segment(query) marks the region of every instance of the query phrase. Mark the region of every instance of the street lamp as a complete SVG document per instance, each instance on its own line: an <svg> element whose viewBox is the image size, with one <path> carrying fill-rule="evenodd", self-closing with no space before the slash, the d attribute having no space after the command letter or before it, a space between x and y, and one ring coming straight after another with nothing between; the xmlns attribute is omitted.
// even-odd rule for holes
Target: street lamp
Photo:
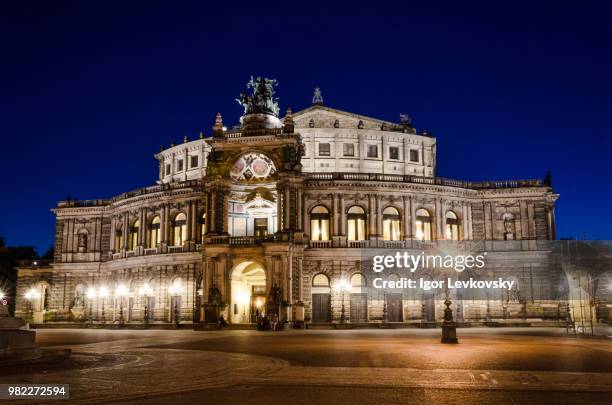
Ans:
<svg viewBox="0 0 612 405"><path fill-rule="evenodd" d="M123 298L128 294L128 290L126 286L122 284L121 284L116 288L115 292L115 296L119 298L120 305L119 314L119 324L122 325L124 324L123 309Z"/></svg>
<svg viewBox="0 0 612 405"><path fill-rule="evenodd" d="M180 324L178 297L182 296L183 290L181 283L176 279L168 288L170 296L174 297L174 321L177 326Z"/></svg>
<svg viewBox="0 0 612 405"><path fill-rule="evenodd" d="M139 295L143 297L144 299L144 319L145 325L148 325L149 321L148 297L152 296L153 295L153 291L149 284L145 282L139 289Z"/></svg>
<svg viewBox="0 0 612 405"><path fill-rule="evenodd" d="M341 279L340 281L335 284L335 290L341 292L341 302L342 300L341 312L340 323L344 323L346 319L345 312L345 292L349 290L350 290L350 286L348 282L344 279Z"/></svg>
<svg viewBox="0 0 612 405"><path fill-rule="evenodd" d="M92 325L93 323L93 301L97 294L96 295L96 291L94 288L90 287L86 292L86 298L88 299L89 307L89 320Z"/></svg>
<svg viewBox="0 0 612 405"><path fill-rule="evenodd" d="M102 324L105 324L105 300L108 295L109 295L109 291L107 287L104 286L99 288L98 293L98 298L99 296L102 300L102 304L101 311L102 309L101 320Z"/></svg>
<svg viewBox="0 0 612 405"><path fill-rule="evenodd" d="M36 289L32 288L31 288L25 293L25 297L28 302L28 319L33 319L33 301L39 299L40 295Z"/></svg>

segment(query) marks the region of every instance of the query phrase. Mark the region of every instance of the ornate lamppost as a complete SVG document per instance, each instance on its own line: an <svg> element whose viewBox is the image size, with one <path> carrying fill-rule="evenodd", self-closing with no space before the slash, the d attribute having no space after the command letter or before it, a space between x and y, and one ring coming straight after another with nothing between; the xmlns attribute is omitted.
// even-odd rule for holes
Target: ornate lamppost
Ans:
<svg viewBox="0 0 612 405"><path fill-rule="evenodd" d="M96 295L96 291L94 288L90 287L86 292L86 297L88 301L89 307L89 323L93 325L93 301L95 298L97 294Z"/></svg>
<svg viewBox="0 0 612 405"><path fill-rule="evenodd" d="M127 296L128 292L129 292L126 286L122 284L118 286L117 287L115 291L115 295L119 300L119 324L121 327L124 323L123 309L123 305L124 297Z"/></svg>
<svg viewBox="0 0 612 405"><path fill-rule="evenodd" d="M342 279L334 285L336 290L341 292L341 303L342 301L341 309L341 313L340 322L341 324L345 323L346 319L345 308L345 292L349 290L350 289L350 285L349 284L345 279Z"/></svg>
<svg viewBox="0 0 612 405"><path fill-rule="evenodd" d="M153 295L153 291L149 284L145 282L139 289L139 294L144 300L144 321L145 325L148 325L150 316L149 311L148 305L149 303L149 297Z"/></svg>
<svg viewBox="0 0 612 405"><path fill-rule="evenodd" d="M98 289L98 297L101 298L101 323L104 324L106 323L105 314L105 300L108 295L109 295L109 291L107 287L103 286Z"/></svg>
<svg viewBox="0 0 612 405"><path fill-rule="evenodd" d="M174 298L174 303L173 307L174 315L174 321L178 328L180 322L179 303L179 298L183 292L183 287L179 281L174 281L170 287L168 288L170 296Z"/></svg>

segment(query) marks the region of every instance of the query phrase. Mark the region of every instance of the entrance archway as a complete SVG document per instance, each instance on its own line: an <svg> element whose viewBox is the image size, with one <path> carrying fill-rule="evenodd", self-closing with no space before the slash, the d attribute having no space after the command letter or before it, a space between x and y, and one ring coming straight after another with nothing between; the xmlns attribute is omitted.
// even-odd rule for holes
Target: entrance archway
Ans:
<svg viewBox="0 0 612 405"><path fill-rule="evenodd" d="M229 319L231 323L255 323L258 311L261 315L265 309L266 297L266 277L264 267L259 263L252 261L246 261L237 265L233 270L231 276L231 305L229 309Z"/></svg>

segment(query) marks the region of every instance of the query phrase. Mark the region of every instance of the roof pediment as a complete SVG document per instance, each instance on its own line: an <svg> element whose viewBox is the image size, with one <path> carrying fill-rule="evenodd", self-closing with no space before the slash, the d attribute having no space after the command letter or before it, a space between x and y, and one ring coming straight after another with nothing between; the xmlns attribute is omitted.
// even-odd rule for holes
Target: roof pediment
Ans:
<svg viewBox="0 0 612 405"><path fill-rule="evenodd" d="M399 124L336 109L320 105L314 105L303 110L293 113L293 118L296 128L307 128L311 127L311 119L315 127L320 128L332 128L336 127L343 128L356 128L360 127L364 129L381 129L384 125L390 129L394 127L399 127Z"/></svg>

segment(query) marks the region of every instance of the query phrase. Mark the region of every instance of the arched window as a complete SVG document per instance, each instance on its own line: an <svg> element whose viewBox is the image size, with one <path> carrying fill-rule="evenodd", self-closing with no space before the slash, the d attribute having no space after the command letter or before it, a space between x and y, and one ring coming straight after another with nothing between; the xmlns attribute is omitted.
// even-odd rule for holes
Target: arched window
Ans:
<svg viewBox="0 0 612 405"><path fill-rule="evenodd" d="M366 280L364 276L360 273L356 273L351 276L350 281L351 287L365 287L366 285Z"/></svg>
<svg viewBox="0 0 612 405"><path fill-rule="evenodd" d="M397 209L393 207L387 207L383 212L383 239L387 241L396 241L400 239L400 217L399 213Z"/></svg>
<svg viewBox="0 0 612 405"><path fill-rule="evenodd" d="M431 217L428 211L424 209L418 209L416 212L416 218L415 223L416 229L415 235L417 240L432 240L432 224Z"/></svg>
<svg viewBox="0 0 612 405"><path fill-rule="evenodd" d="M330 215L328 210L325 206L319 205L314 207L311 211L310 219L311 231L311 240L318 241L325 241L329 240L329 231Z"/></svg>
<svg viewBox="0 0 612 405"><path fill-rule="evenodd" d="M200 241L203 243L205 239L206 231L206 213L204 212L201 216L199 220L200 222Z"/></svg>
<svg viewBox="0 0 612 405"><path fill-rule="evenodd" d="M354 206L349 209L347 216L348 228L348 234L347 236L349 241L360 241L366 239L366 233L365 228L366 216L365 211L360 206Z"/></svg>
<svg viewBox="0 0 612 405"><path fill-rule="evenodd" d="M159 216L155 216L152 220L150 225L150 229L148 245L149 248L155 248L161 241L160 223L161 223Z"/></svg>
<svg viewBox="0 0 612 405"><path fill-rule="evenodd" d="M184 213L180 213L175 216L174 222L173 233L173 246L182 246L185 241L186 241L187 237L187 228L186 217Z"/></svg>
<svg viewBox="0 0 612 405"><path fill-rule="evenodd" d="M321 273L317 274L313 277L312 286L315 287L329 287L330 284L329 279L325 274Z"/></svg>
<svg viewBox="0 0 612 405"><path fill-rule="evenodd" d="M458 241L460 238L460 230L459 226L460 222L456 214L452 211L448 211L446 214L445 235L446 240L451 240Z"/></svg>
<svg viewBox="0 0 612 405"><path fill-rule="evenodd" d="M114 252L118 252L122 249L123 245L123 234L122 229L120 226L115 230L114 241Z"/></svg>
<svg viewBox="0 0 612 405"><path fill-rule="evenodd" d="M129 233L128 246L128 250L135 251L138 245L139 230L140 224L139 220L134 221L134 222L130 228Z"/></svg>

